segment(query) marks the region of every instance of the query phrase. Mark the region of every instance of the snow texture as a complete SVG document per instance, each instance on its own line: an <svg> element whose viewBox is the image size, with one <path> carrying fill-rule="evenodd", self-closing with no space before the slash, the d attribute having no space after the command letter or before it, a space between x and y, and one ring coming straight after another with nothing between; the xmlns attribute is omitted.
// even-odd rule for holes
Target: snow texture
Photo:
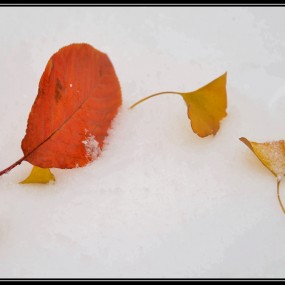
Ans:
<svg viewBox="0 0 285 285"><path fill-rule="evenodd" d="M0 278L245 278L285 278L285 217L279 206L276 194L276 179L238 138L243 136L252 141L262 142L285 139L285 58L284 7L272 7L0 7L0 72L1 76L0 93L0 169L4 169L22 156L20 144L25 132L28 115L36 96L39 80L50 57L60 48L73 42L86 42L108 54L114 66L122 87L123 105L114 122L104 149L97 160L85 167L67 170L52 169L58 181L53 185L22 185L16 184L29 174L32 165L25 162L0 178ZM185 105L179 96L167 95L154 98L129 111L129 106L143 97L157 92L171 90L185 92L195 90L219 76L228 71L228 116L222 121L220 130L215 137L200 138L191 130ZM285 185L281 183L281 197L285 202Z"/></svg>
<svg viewBox="0 0 285 285"><path fill-rule="evenodd" d="M87 138L83 141L82 142L84 145L86 153L87 158L92 162L93 161L97 158L100 153L99 143L96 140L94 136L94 135L89 134L85 137ZM85 132L88 133L88 132L89 131Z"/></svg>

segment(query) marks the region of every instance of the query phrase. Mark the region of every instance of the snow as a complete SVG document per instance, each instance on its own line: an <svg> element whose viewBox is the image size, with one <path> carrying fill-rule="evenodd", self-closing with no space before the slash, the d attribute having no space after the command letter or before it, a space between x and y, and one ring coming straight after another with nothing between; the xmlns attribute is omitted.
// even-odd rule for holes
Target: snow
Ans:
<svg viewBox="0 0 285 285"><path fill-rule="evenodd" d="M0 7L0 72L1 76L0 93L0 155L0 169L4 169L22 156L20 144L25 133L27 118L36 95L40 77L51 55L63 46L75 42L86 42L109 55L120 81L123 95L123 105L114 122L104 149L97 160L85 167L68 170L52 169L56 177L55 185L18 185L29 173L32 166L25 162L0 178L0 278L244 278L284 278L285 253L285 217L279 205L276 193L276 179L238 138L243 136L252 141L261 142L284 139L285 105L285 57L284 10L277 7ZM145 96L158 92L170 90L185 92L195 90L219 76L228 71L228 116L222 121L221 128L215 137L200 138L191 130L185 105L179 96L167 95L153 98L129 111L128 106ZM285 202L285 186L282 181L280 187L281 197Z"/></svg>
<svg viewBox="0 0 285 285"><path fill-rule="evenodd" d="M86 153L86 156L91 162L95 160L99 155L101 151L100 152L99 144L96 140L94 136L95 135L88 134L88 131L86 131L86 139L83 141L82 142L84 145Z"/></svg>

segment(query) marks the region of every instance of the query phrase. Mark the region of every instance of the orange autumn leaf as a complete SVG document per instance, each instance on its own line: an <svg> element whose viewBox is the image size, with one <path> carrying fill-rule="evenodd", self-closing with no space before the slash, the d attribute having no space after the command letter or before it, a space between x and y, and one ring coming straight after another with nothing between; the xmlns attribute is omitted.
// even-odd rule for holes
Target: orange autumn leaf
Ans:
<svg viewBox="0 0 285 285"><path fill-rule="evenodd" d="M148 99L157 96L164 94L174 94L181 95L185 102L187 106L187 111L188 117L191 121L191 126L193 130L198 136L203 137L216 134L220 127L220 121L227 115L226 111L227 105L227 98L226 85L227 73L224 73L223 75L217 78L208 84L195 91L185 93L179 92L175 92L171 91L156 93L144 98L132 105L130 108L134 108L135 106Z"/></svg>
<svg viewBox="0 0 285 285"><path fill-rule="evenodd" d="M119 82L112 64L107 55L88 44L72 44L62 48L50 58L39 83L38 94L32 107L29 117L25 136L22 141L22 149L25 156L0 173L1 176L25 160L36 166L43 168L72 168L85 165L96 159L103 147L108 131L122 101L121 92Z"/></svg>
<svg viewBox="0 0 285 285"><path fill-rule="evenodd" d="M277 178L277 194L280 205L285 215L285 209L280 198L280 192L279 187L281 180L285 174L285 144L284 140L275 141L262 143L252 142L241 136L240 140L251 149L252 153L253 152L266 168L270 170L273 175Z"/></svg>

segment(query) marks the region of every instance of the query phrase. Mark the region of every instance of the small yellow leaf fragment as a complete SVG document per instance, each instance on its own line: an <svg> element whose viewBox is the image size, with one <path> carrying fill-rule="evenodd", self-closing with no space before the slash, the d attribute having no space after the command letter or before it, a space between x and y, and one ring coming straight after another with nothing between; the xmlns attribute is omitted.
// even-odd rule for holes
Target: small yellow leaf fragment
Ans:
<svg viewBox="0 0 285 285"><path fill-rule="evenodd" d="M284 140L275 141L262 143L252 142L241 136L240 140L248 146L262 163L266 167L279 179L284 176L285 172L285 147Z"/></svg>
<svg viewBox="0 0 285 285"><path fill-rule="evenodd" d="M188 116L191 121L191 126L193 130L198 136L203 137L216 134L220 127L220 121L227 115L226 111L227 105L227 96L226 87L227 73L224 73L223 75L215 79L211 82L206 85L195 91L181 94L188 108Z"/></svg>
<svg viewBox="0 0 285 285"><path fill-rule="evenodd" d="M52 181L55 181L55 177L54 176L51 172L49 168L41 168L37 166L34 166L29 176L24 180L18 183L23 184L36 183L45 184L46 184Z"/></svg>

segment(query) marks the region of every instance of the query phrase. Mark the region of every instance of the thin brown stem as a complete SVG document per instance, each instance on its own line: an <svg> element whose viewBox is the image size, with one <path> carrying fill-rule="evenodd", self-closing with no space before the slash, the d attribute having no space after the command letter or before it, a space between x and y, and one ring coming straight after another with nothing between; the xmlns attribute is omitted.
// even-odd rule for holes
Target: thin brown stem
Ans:
<svg viewBox="0 0 285 285"><path fill-rule="evenodd" d="M280 197L280 184L281 180L279 179L277 179L277 194L278 200L284 214L285 214L285 209L283 205L282 201Z"/></svg>
<svg viewBox="0 0 285 285"><path fill-rule="evenodd" d="M7 173L11 170L18 165L19 165L25 160L26 156L23 157L14 163L12 165L1 171L0 172L0 176L2 176L2 175Z"/></svg>
<svg viewBox="0 0 285 285"><path fill-rule="evenodd" d="M181 93L177 92L169 91L165 91L167 92L162 92L153 94L142 99L135 103L130 107L128 108L130 109L134 108L137 105L141 103L146 100L159 95L166 94L172 94L181 95Z"/></svg>

